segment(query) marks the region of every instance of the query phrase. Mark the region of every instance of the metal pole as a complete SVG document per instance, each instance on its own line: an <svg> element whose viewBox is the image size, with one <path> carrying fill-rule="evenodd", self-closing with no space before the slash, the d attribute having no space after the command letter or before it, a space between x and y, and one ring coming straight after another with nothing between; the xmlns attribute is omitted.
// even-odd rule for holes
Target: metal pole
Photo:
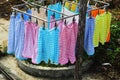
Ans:
<svg viewBox="0 0 120 80"><path fill-rule="evenodd" d="M29 3L25 1L24 1L26 4L35 5L48 10L58 13L66 16L69 16L65 14L52 9L44 7L45 6L39 5L38 4L31 2L33 3Z"/></svg>
<svg viewBox="0 0 120 80"><path fill-rule="evenodd" d="M16 7L22 6L27 4L32 5L26 2L25 3L25 4L16 5L12 7L12 9L17 11L28 15L40 20L48 23L59 21L63 19L65 19L79 15L80 14L70 15L72 16L63 17L63 18L52 21L47 21L46 19L40 18L38 17L25 12L15 8ZM91 10L96 10L102 8L106 8L104 7L109 6L109 3L105 3L106 4L108 4L101 7L94 9ZM47 8L46 8L42 6L43 8L48 9L50 8ZM86 12L92 11L90 10ZM98 1L100 2L102 1ZM62 12L61 14L63 14ZM103 3L105 2L102 2ZM35 3L35 5L36 5L36 4ZM52 9L50 9L50 10L51 10ZM55 10L54 9L54 11L55 11Z"/></svg>
<svg viewBox="0 0 120 80"><path fill-rule="evenodd" d="M12 8L13 10L26 14L35 18L41 20L45 22L49 22L47 20L40 18L38 18L38 17L25 12L20 10L13 7Z"/></svg>

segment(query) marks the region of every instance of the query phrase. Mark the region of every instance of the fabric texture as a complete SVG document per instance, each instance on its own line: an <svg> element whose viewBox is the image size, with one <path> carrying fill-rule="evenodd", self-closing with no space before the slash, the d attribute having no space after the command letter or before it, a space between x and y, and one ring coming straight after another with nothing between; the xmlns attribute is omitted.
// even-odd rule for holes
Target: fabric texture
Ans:
<svg viewBox="0 0 120 80"><path fill-rule="evenodd" d="M34 15L41 18L46 19L47 19L45 13L46 15L46 10L42 8L36 9L38 8L32 8L31 11L32 11L32 15ZM43 21L39 20L38 21L38 25L41 26L43 25ZM36 18L32 17L32 22L36 22Z"/></svg>
<svg viewBox="0 0 120 80"><path fill-rule="evenodd" d="M39 27L35 24L34 23L35 33L35 37L34 50L34 54L32 56L32 63L36 64L36 60L38 52L38 37Z"/></svg>
<svg viewBox="0 0 120 80"><path fill-rule="evenodd" d="M93 55L94 54L94 50L93 39L94 30L95 22L94 18L87 18L86 21L85 33L84 40L84 48L87 54L89 55Z"/></svg>
<svg viewBox="0 0 120 80"><path fill-rule="evenodd" d="M28 21L30 18L30 16L26 14L23 14L23 17L24 21ZM18 19L18 21L21 17L21 15L22 13L17 12L16 19ZM32 11L28 9L26 12L27 13L32 14Z"/></svg>
<svg viewBox="0 0 120 80"><path fill-rule="evenodd" d="M14 48L15 42L14 44L15 38L15 16L12 14L10 17L9 31L8 34L8 44L7 53L10 54L14 54L15 50L14 52Z"/></svg>
<svg viewBox="0 0 120 80"><path fill-rule="evenodd" d="M25 59L22 55L22 53L24 46L23 47L24 43L24 39L25 35L24 37L25 33L24 30L25 32L25 27L24 20L22 19L20 19L17 24L15 32L15 37L16 41L15 39L16 43L15 52L15 57L20 60L24 60Z"/></svg>
<svg viewBox="0 0 120 80"><path fill-rule="evenodd" d="M93 40L94 47L98 47L100 41L101 44L102 42L102 46L106 41L108 37L109 39L107 40L111 39L109 38L110 36L110 32L109 34L110 30L111 17L111 13L107 12L109 13L100 14L102 15L97 15L97 17L95 19L95 28Z"/></svg>
<svg viewBox="0 0 120 80"><path fill-rule="evenodd" d="M58 27L60 31L60 35L65 26L62 24L64 24L64 20L60 20L58 23Z"/></svg>
<svg viewBox="0 0 120 80"><path fill-rule="evenodd" d="M48 48L50 49L47 50L49 55L50 55L50 60L52 64L59 64L59 36L60 38L59 33L60 35L59 30L57 27L56 29L54 28L50 30L48 35L49 37L48 44Z"/></svg>
<svg viewBox="0 0 120 80"><path fill-rule="evenodd" d="M48 44L48 38L49 40L48 35L48 30L46 27L44 31L43 27L41 27L40 29L39 27L38 40L38 52L36 60L37 65L38 64L42 62L40 61L43 61L47 63L48 63L49 57L50 54L47 52Z"/></svg>
<svg viewBox="0 0 120 80"><path fill-rule="evenodd" d="M53 5L53 4L48 6L49 9L55 10L59 12L61 12L62 8L62 4L60 2L58 3L57 3ZM60 19L60 16L62 16L58 13L54 12L50 10L47 10L47 20L50 21L50 19L51 15L55 14L55 19ZM48 30L50 27L50 23L48 23Z"/></svg>
<svg viewBox="0 0 120 80"><path fill-rule="evenodd" d="M106 42L109 42L110 40L110 28L112 15L110 12L106 13L108 12L104 13L106 17L105 16L105 21L106 25L105 26L107 27L106 36Z"/></svg>
<svg viewBox="0 0 120 80"><path fill-rule="evenodd" d="M63 7L62 9L62 13L63 13L70 16L77 14L77 13L69 11L67 8ZM73 19L73 17L68 18L66 20L67 24L71 24ZM79 18L79 14L78 16L75 16L76 22L78 23ZM65 17L67 16L62 16Z"/></svg>
<svg viewBox="0 0 120 80"><path fill-rule="evenodd" d="M55 26L55 22L51 22L50 25L50 29L54 28ZM51 16L50 21L55 21L55 20L53 16Z"/></svg>
<svg viewBox="0 0 120 80"><path fill-rule="evenodd" d="M71 25L64 25L63 23L63 29L60 35L60 52L59 63L62 65L67 64L69 60L70 61L72 65L76 60L75 53L75 48L77 36L78 26L76 22L74 23L69 24Z"/></svg>
<svg viewBox="0 0 120 80"><path fill-rule="evenodd" d="M102 9L98 9L96 10L92 10L91 13L92 17L96 18L96 16L104 13L106 11Z"/></svg>
<svg viewBox="0 0 120 80"><path fill-rule="evenodd" d="M28 58L32 58L32 57L34 53L35 37L37 35L35 34L36 32L35 33L36 29L36 25L35 27L36 24L28 21L25 23L25 35L24 48L22 54L23 57Z"/></svg>

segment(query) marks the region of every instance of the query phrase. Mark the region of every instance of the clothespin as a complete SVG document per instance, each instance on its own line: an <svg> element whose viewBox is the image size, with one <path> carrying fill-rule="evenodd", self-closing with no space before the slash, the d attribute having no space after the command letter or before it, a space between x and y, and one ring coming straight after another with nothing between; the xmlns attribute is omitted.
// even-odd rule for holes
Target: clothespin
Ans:
<svg viewBox="0 0 120 80"><path fill-rule="evenodd" d="M52 16L53 16L54 19L55 17L55 13L54 12Z"/></svg>
<svg viewBox="0 0 120 80"><path fill-rule="evenodd" d="M100 13L98 8L98 10L98 16Z"/></svg>
<svg viewBox="0 0 120 80"><path fill-rule="evenodd" d="M47 8L45 12L45 13L47 17L47 12L48 14L47 10Z"/></svg>
<svg viewBox="0 0 120 80"><path fill-rule="evenodd" d="M89 13L89 18L92 19L92 14L90 10Z"/></svg>
<svg viewBox="0 0 120 80"><path fill-rule="evenodd" d="M38 6L36 6L38 14L39 12L40 14L40 9L39 11L40 7Z"/></svg>
<svg viewBox="0 0 120 80"><path fill-rule="evenodd" d="M63 17L64 17L62 14L62 20L63 22Z"/></svg>
<svg viewBox="0 0 120 80"><path fill-rule="evenodd" d="M43 22L43 30L45 30L45 22Z"/></svg>
<svg viewBox="0 0 120 80"><path fill-rule="evenodd" d="M16 16L15 15L15 10L12 10L12 15Z"/></svg>
<svg viewBox="0 0 120 80"><path fill-rule="evenodd" d="M22 12L21 17L24 21L24 17Z"/></svg>
<svg viewBox="0 0 120 80"><path fill-rule="evenodd" d="M32 20L30 15L29 18L30 23Z"/></svg>
<svg viewBox="0 0 120 80"><path fill-rule="evenodd" d="M76 19L75 21L75 17L73 17L73 23L75 23Z"/></svg>
<svg viewBox="0 0 120 80"><path fill-rule="evenodd" d="M57 23L55 21L55 31L57 28Z"/></svg>
<svg viewBox="0 0 120 80"><path fill-rule="evenodd" d="M64 24L67 25L66 18Z"/></svg>
<svg viewBox="0 0 120 80"><path fill-rule="evenodd" d="M106 14L108 14L108 8L106 6L105 11L106 9Z"/></svg>
<svg viewBox="0 0 120 80"><path fill-rule="evenodd" d="M38 20L36 18L36 23L38 26Z"/></svg>

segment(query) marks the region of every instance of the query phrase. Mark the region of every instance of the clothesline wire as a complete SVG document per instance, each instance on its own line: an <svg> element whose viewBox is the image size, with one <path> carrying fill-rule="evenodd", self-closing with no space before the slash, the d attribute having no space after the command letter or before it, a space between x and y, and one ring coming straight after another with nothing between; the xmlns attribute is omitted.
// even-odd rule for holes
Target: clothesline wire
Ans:
<svg viewBox="0 0 120 80"><path fill-rule="evenodd" d="M19 5L16 5L12 7L13 10L17 11L25 14L28 15L37 19L46 22L46 23L52 23L53 22L59 21L64 19L70 18L79 15L79 13L74 15L68 16L67 17L63 17L59 19L55 19L54 21L48 21L46 19L41 18L31 14L24 12L24 11L20 10L15 7L24 6L24 5L27 5L30 4L30 5L36 5L36 6L39 6L48 10L51 10L52 11L51 9L48 8L46 8L42 6L34 3L31 4L27 2L25 2L24 4L19 4ZM98 2L105 4L105 5L98 8L92 9L92 10L97 10L97 9L106 8L107 6L109 6L109 3L107 3L102 1L97 1ZM53 10L54 12L58 12L56 10ZM87 12L91 11L91 10L89 10ZM60 13L61 15L62 13ZM96 1L96 0L95 0Z"/></svg>
<svg viewBox="0 0 120 80"><path fill-rule="evenodd" d="M48 8L44 7L45 6L39 5L38 4L31 2L33 3L30 3L26 1L23 0L24 2L25 3L32 6L35 5L48 10L58 13L66 16L69 16L61 12ZM38 2L41 3L43 2Z"/></svg>

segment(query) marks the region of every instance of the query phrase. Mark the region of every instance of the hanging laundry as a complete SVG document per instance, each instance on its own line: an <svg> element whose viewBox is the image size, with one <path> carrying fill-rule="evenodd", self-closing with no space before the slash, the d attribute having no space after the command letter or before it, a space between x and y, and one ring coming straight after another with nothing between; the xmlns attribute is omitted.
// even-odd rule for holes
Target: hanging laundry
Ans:
<svg viewBox="0 0 120 80"><path fill-rule="evenodd" d="M36 24L32 22L27 21L25 24L25 37L24 46L23 44L24 48L22 54L23 57L28 58L32 58L33 55L35 50L34 48L35 42L36 31L36 27L39 27L37 26L36 25Z"/></svg>
<svg viewBox="0 0 120 80"><path fill-rule="evenodd" d="M38 12L37 13L37 8L32 8L31 11L32 11L32 15L33 15L37 16ZM36 22L36 18L33 17L31 18L32 22ZM39 22L38 23L39 25Z"/></svg>
<svg viewBox="0 0 120 80"><path fill-rule="evenodd" d="M65 26L62 24L64 24L64 20L60 20L58 23L58 27L60 31L60 35Z"/></svg>
<svg viewBox="0 0 120 80"><path fill-rule="evenodd" d="M62 9L62 13L63 13L70 16L77 14L77 13L69 11L67 8L63 7ZM72 22L73 17L68 18L66 20L67 24L73 23ZM79 16L79 15L78 15L76 16L75 17L76 21L78 24ZM65 15L64 17L66 17Z"/></svg>
<svg viewBox="0 0 120 80"><path fill-rule="evenodd" d="M72 23L68 25L63 24L63 28L64 28L61 33L60 36L60 52L59 63L62 65L66 64L67 62L68 64L69 59L72 65L76 60L75 53L75 47L77 38L78 26L76 22L74 23Z"/></svg>
<svg viewBox="0 0 120 80"><path fill-rule="evenodd" d="M84 48L85 50L88 55L93 55L94 54L94 50L93 39L94 30L95 22L94 18L87 18L86 21L85 33L84 38Z"/></svg>
<svg viewBox="0 0 120 80"><path fill-rule="evenodd" d="M48 50L47 50L50 57L50 62L53 64L59 64L59 38L60 36L59 35L60 33L58 28L54 29L56 28L54 28L50 30L48 36L49 36L48 43Z"/></svg>
<svg viewBox="0 0 120 80"><path fill-rule="evenodd" d="M51 22L50 25L50 29L51 29L55 26L55 22ZM51 15L50 21L55 21L55 18L52 16Z"/></svg>
<svg viewBox="0 0 120 80"><path fill-rule="evenodd" d="M44 62L48 63L49 57L49 55L51 54L47 53L48 43L48 37L47 39L48 35L48 30L46 27L44 30L42 26L40 29L39 27L38 40L38 52L36 60L37 65L38 64L42 62L40 61L46 61Z"/></svg>
<svg viewBox="0 0 120 80"><path fill-rule="evenodd" d="M53 4L48 6L49 9L55 10L59 12L61 12L62 8L62 4L59 2L55 4ZM47 20L50 21L51 14L52 15L55 13L55 19L60 19L60 15L61 16L59 13L54 12L50 10L47 10ZM50 23L48 23L48 28L50 28Z"/></svg>
<svg viewBox="0 0 120 80"><path fill-rule="evenodd" d="M46 10L43 8L32 8L31 11L32 11L32 15L34 15L41 18L46 19L46 15L44 14L46 14ZM39 20L38 21L38 25L41 26L42 26L43 21ZM32 17L32 22L36 22L36 18Z"/></svg>
<svg viewBox="0 0 120 80"><path fill-rule="evenodd" d="M64 7L73 12L75 12L77 7L77 3L73 2L67 2L66 0L65 5Z"/></svg>
<svg viewBox="0 0 120 80"><path fill-rule="evenodd" d="M35 28L35 39L34 50L34 54L32 56L32 63L36 64L36 60L38 53L38 37L39 27L35 25L34 24Z"/></svg>
<svg viewBox="0 0 120 80"><path fill-rule="evenodd" d="M25 59L22 55L22 53L24 46L23 47L24 43L24 37L25 33L24 30L25 32L25 27L24 20L22 18L17 22L17 26L14 27L16 27L15 30L16 28L15 33L15 43L16 41L15 50L15 57L20 60L24 60Z"/></svg>
<svg viewBox="0 0 120 80"><path fill-rule="evenodd" d="M24 21L28 21L30 18L30 16L26 14L23 14L24 18ZM29 8L26 12L27 13L32 14L32 12Z"/></svg>
<svg viewBox="0 0 120 80"><path fill-rule="evenodd" d="M23 17L24 21L28 21L30 18L30 16L26 14L23 14ZM22 13L17 12L16 16L16 20L17 18L18 20L22 17L21 16ZM31 10L28 9L26 12L27 13L32 14Z"/></svg>
<svg viewBox="0 0 120 80"><path fill-rule="evenodd" d="M105 13L100 15L97 15L95 19L95 28L93 40L94 47L98 47L99 43L99 42L103 44L102 45L106 42L108 37L109 37L110 33L109 35L110 29L111 17L111 13L108 12L108 14Z"/></svg>
<svg viewBox="0 0 120 80"><path fill-rule="evenodd" d="M91 13L92 17L96 18L96 16L104 13L106 11L103 9L98 9L96 10L91 10Z"/></svg>
<svg viewBox="0 0 120 80"><path fill-rule="evenodd" d="M105 23L106 23L105 27L107 27L107 29L106 34L107 32L106 37L106 42L109 42L110 40L110 28L112 15L110 12L103 13L105 14Z"/></svg>
<svg viewBox="0 0 120 80"><path fill-rule="evenodd" d="M14 43L15 39L15 16L13 12L12 15L10 17L9 32L8 37L8 44L7 53L10 54L14 54L15 50L14 52L15 42Z"/></svg>

